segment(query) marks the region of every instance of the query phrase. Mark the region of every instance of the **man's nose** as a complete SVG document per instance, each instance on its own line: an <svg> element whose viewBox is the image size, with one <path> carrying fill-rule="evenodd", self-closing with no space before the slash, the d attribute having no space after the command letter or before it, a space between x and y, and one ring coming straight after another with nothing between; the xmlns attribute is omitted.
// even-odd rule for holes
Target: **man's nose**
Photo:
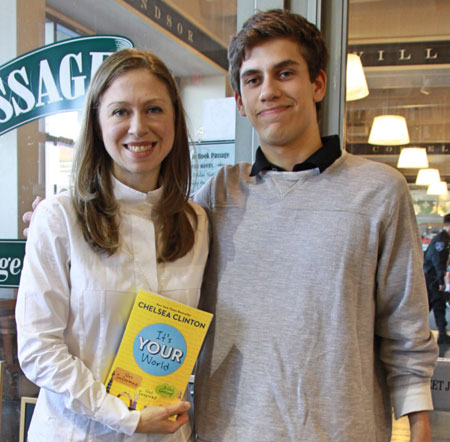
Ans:
<svg viewBox="0 0 450 442"><path fill-rule="evenodd" d="M271 100L280 96L280 90L277 80L269 76L264 78L261 87L260 94L260 98L262 101Z"/></svg>

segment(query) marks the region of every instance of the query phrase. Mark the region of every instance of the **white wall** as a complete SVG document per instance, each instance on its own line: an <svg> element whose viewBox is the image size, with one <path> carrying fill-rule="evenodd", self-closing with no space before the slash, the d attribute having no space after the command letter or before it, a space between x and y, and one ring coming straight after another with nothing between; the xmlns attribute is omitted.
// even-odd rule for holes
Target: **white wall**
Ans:
<svg viewBox="0 0 450 442"><path fill-rule="evenodd" d="M224 98L226 95L226 82L227 80L225 75L208 76L181 78L179 82L181 96L185 109L187 117L189 132L192 139L196 141L200 138L204 130L203 125L203 100Z"/></svg>

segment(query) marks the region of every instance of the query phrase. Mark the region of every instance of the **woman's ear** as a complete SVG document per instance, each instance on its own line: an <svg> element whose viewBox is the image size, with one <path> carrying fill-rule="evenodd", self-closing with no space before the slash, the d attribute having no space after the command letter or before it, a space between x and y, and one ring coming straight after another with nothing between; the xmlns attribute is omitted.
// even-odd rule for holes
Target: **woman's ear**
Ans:
<svg viewBox="0 0 450 442"><path fill-rule="evenodd" d="M97 135L99 139L103 141L102 133L99 122L98 123L98 119L96 116L94 126L94 130Z"/></svg>

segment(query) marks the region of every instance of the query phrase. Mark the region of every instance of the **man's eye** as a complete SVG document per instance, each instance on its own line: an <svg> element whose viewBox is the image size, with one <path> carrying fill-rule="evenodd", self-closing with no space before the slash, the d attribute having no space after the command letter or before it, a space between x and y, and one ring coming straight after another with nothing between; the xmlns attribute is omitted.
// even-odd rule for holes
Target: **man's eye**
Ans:
<svg viewBox="0 0 450 442"><path fill-rule="evenodd" d="M280 73L280 77L283 78L287 78L291 76L292 74L292 72L290 71L283 71Z"/></svg>
<svg viewBox="0 0 450 442"><path fill-rule="evenodd" d="M251 77L245 80L245 84L252 85L254 85L258 83L258 78L254 77Z"/></svg>

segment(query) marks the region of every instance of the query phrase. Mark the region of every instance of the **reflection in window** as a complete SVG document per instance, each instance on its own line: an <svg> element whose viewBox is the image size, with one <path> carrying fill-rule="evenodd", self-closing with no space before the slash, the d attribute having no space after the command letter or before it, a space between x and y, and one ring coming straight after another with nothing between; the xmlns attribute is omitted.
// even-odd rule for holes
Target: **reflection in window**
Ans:
<svg viewBox="0 0 450 442"><path fill-rule="evenodd" d="M166 0L166 3L175 9L180 11L182 15L210 34L225 47L228 47L230 36L236 32L237 2L228 0L202 0L186 2L185 0Z"/></svg>
<svg viewBox="0 0 450 442"><path fill-rule="evenodd" d="M381 0L366 2L350 0L348 52L360 55L369 89L369 95L363 99L346 102L346 150L396 167L401 149L405 147L425 147L430 168L438 169L441 180L450 182L450 69L448 65L450 46L448 35L448 25L450 21L450 2L442 0L427 2L412 0ZM410 185L417 217L423 234L433 226L442 224L441 215L450 212L450 197L447 192L440 195L432 194L426 185L415 185L419 168L400 168ZM405 117L410 140L408 144L375 145L368 141L374 118L381 115L397 115Z"/></svg>
<svg viewBox="0 0 450 442"><path fill-rule="evenodd" d="M45 135L46 139L45 148L45 195L48 196L59 192L70 187L70 175L72 166L73 152L73 147L78 135L80 128L79 119L80 113L76 111L72 111L52 115L45 118ZM63 24L52 16L47 16L45 27L45 38L46 44L49 44L68 39L80 36L78 32Z"/></svg>

